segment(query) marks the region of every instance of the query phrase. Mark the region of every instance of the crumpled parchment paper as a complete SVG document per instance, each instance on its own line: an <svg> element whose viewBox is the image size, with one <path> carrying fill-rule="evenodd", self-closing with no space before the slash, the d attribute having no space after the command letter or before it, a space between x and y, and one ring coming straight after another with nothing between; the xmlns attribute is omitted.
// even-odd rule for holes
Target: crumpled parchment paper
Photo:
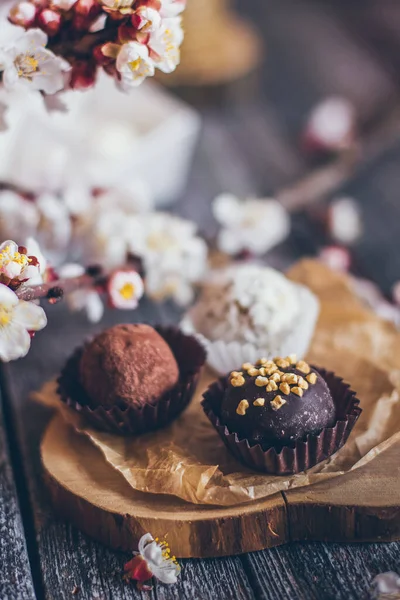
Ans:
<svg viewBox="0 0 400 600"><path fill-rule="evenodd" d="M134 489L154 494L170 494L195 504L231 506L266 497L280 491L313 484L362 466L394 444L400 444L400 333L361 304L352 289L351 279L346 275L335 273L316 261L306 260L298 263L289 273L290 278L309 287L321 300L321 313L307 359L312 363L334 371L350 383L360 400L363 412L345 446L334 456L306 473L281 477L266 475L249 470L231 456L203 412L200 405L201 393L216 377L209 371L204 373L195 397L187 410L169 427L158 432L134 438L123 438L93 429L78 415L59 403L54 380L47 383L33 397L38 401L58 408L69 423L80 433L87 436L102 452L107 462L122 475Z"/></svg>

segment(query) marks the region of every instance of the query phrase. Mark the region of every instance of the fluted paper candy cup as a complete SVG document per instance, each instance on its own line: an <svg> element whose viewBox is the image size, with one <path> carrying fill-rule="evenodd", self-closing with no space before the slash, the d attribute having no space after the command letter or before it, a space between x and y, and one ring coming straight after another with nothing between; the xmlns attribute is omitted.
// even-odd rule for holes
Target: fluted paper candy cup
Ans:
<svg viewBox="0 0 400 600"><path fill-rule="evenodd" d="M136 404L129 404L122 402L117 406L107 408L99 406L93 409L90 405L90 400L80 381L79 374L79 366L84 346L77 349L67 361L58 379L58 393L60 398L68 407L77 412L98 429L122 435L138 435L165 427L172 421L187 407L193 396L205 358L205 350L194 337L183 334L179 329L172 327L156 327L157 332L163 337L170 347L178 364L180 375L178 384L161 398L150 402L141 402L139 391Z"/></svg>
<svg viewBox="0 0 400 600"><path fill-rule="evenodd" d="M262 356L270 359L276 356L286 356L290 354L296 354L299 359L305 358L313 336L319 313L320 307L318 298L307 288L296 284L300 307L300 315L289 334L282 336L278 343L275 338L269 345L260 346L250 343L242 343L237 341L227 342L220 340L213 341L204 336L196 327L193 317L193 309L187 313L181 323L181 327L184 332L195 336L207 351L207 364L220 375L224 374L235 369L240 365L246 362L253 363Z"/></svg>
<svg viewBox="0 0 400 600"><path fill-rule="evenodd" d="M205 413L220 436L229 451L241 462L252 469L270 474L281 475L294 474L307 470L336 453L346 442L352 430L362 411L355 393L347 383L333 373L321 368L313 367L325 380L330 390L335 404L337 419L334 426L325 428L317 435L309 435L291 444L278 449L272 446L263 446L258 443L251 443L248 439L242 438L232 431L222 422L220 413L223 398L228 382L228 377L223 377L211 385L204 394L202 404Z"/></svg>

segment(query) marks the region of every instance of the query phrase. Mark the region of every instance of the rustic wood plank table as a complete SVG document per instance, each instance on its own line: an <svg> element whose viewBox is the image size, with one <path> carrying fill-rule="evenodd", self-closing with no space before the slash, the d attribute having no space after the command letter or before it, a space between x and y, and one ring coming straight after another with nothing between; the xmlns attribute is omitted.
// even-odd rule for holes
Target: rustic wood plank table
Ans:
<svg viewBox="0 0 400 600"><path fill-rule="evenodd" d="M125 314L109 312L101 326L91 327L81 315L69 316L61 304L48 310L49 327L37 337L28 357L2 369L0 416L0 600L64 599L74 597L84 600L121 600L130 598L247 599L368 599L371 581L377 573L390 570L400 571L400 543L347 545L316 543L299 543L238 557L183 561L183 573L176 586L155 585L154 591L141 593L121 580L121 569L128 556L108 550L57 518L50 505L42 477L39 455L39 442L50 416L49 411L29 401L29 393L58 372L65 358L87 333L127 318ZM365 128L397 103L400 67L400 6L390 0L351 2L332 0L322 3L310 0L243 0L237 6L257 23L265 38L267 60L254 86L248 86L246 95L233 88L225 90L219 105L202 105L203 130L186 193L173 209L178 213L196 220L210 238L217 228L211 216L210 201L219 192L270 194L297 181L315 167L299 152L297 140L305 114L319 98L332 93L344 94L353 100ZM381 145L373 160L359 167L339 191L357 197L364 213L365 233L353 251L359 272L377 281L386 293L400 276L400 207L398 199L400 140ZM269 256L270 263L283 268L302 255L315 253L324 239L300 205L293 215L293 231L288 241ZM132 318L153 323L174 323L179 321L179 310L169 304L159 306L145 300Z"/></svg>

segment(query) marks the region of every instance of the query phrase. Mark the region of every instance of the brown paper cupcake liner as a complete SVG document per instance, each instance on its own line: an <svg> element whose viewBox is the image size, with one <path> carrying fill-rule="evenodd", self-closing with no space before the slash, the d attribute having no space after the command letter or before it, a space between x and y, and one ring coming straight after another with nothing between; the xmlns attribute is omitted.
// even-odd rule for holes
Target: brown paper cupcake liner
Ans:
<svg viewBox="0 0 400 600"><path fill-rule="evenodd" d="M202 345L192 336L184 335L180 330L174 327L159 327L155 328L171 348L179 367L180 376L178 384L159 400L152 402L141 402L138 396L138 402L132 405L122 401L117 405L108 409L102 406L92 408L90 399L80 382L79 373L79 365L84 346L77 349L67 361L57 381L58 385L57 391L62 401L70 408L77 412L98 429L122 435L137 435L163 428L173 420L185 409L192 399L206 355Z"/></svg>
<svg viewBox="0 0 400 600"><path fill-rule="evenodd" d="M203 396L202 405L205 413L219 434L229 451L240 461L255 470L270 474L281 475L295 474L307 470L336 453L346 442L352 430L362 411L359 405L359 400L350 386L332 372L313 366L325 380L331 392L336 408L337 420L334 426L325 428L317 435L309 435L305 438L297 441L291 446L285 446L279 450L274 447L263 448L259 443L251 443L248 439L240 438L225 425L221 422L220 415L221 404L227 383L227 377L221 378L209 387Z"/></svg>

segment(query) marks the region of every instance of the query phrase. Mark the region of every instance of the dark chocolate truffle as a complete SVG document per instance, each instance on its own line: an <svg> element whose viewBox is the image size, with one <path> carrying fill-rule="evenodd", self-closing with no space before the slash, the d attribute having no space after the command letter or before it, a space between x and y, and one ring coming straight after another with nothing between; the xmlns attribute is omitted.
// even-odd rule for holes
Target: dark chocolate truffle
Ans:
<svg viewBox="0 0 400 600"><path fill-rule="evenodd" d="M177 384L179 377L179 369L173 353L164 339L151 326L139 324L116 325L97 336L84 348L80 363L80 374L81 382L93 405L101 405L107 407L123 403L132 404L156 400L160 398Z"/></svg>
<svg viewBox="0 0 400 600"><path fill-rule="evenodd" d="M297 440L304 438L309 434L316 434L335 423L335 405L329 389L322 376L303 361L297 362L295 355L285 358L277 358L273 360L261 359L254 365L245 362L241 371L235 371L230 374L221 409L221 420L231 432L236 432L240 438L246 438L251 443L259 443L264 449L273 446L278 449L286 445L291 445Z"/></svg>

